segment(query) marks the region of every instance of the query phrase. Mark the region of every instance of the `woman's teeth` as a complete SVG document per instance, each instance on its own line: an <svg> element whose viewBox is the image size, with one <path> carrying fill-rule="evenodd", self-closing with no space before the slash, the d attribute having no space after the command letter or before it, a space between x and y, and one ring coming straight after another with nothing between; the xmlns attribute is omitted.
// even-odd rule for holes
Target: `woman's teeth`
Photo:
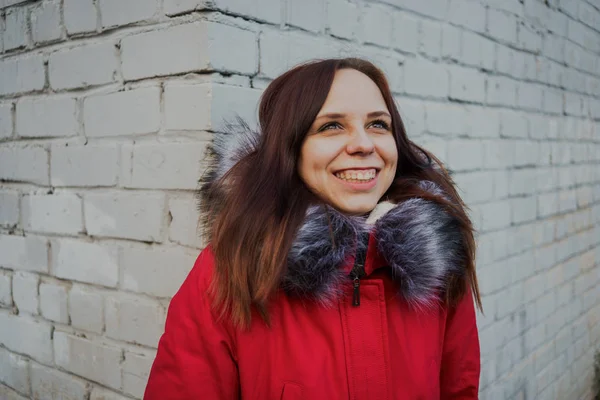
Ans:
<svg viewBox="0 0 600 400"><path fill-rule="evenodd" d="M343 180L350 182L366 182L371 180L375 178L376 174L376 169L371 169L369 170L347 170L336 173L335 172L335 176Z"/></svg>

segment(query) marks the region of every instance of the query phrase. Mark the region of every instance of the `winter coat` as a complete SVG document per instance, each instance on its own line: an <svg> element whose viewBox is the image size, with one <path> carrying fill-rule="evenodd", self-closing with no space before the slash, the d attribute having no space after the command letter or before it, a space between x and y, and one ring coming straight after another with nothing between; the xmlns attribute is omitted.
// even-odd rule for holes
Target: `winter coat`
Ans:
<svg viewBox="0 0 600 400"><path fill-rule="evenodd" d="M464 276L464 268L459 261L462 248L457 222L438 205L415 197L396 205L380 202L368 220L346 216L326 205L310 207L289 253L287 269L279 292L274 296L269 311L271 322L268 327L255 311L249 330L235 327L227 320L217 318L207 294L215 265L210 244L202 251L187 278L172 300L168 312L165 331L161 338L144 397L148 400L189 399L312 399L382 399L476 399L478 395L480 356L473 297L469 291L455 306L446 306L440 299L450 276ZM432 191L438 190L432 183L423 182L423 187ZM333 231L335 243L330 239Z"/></svg>

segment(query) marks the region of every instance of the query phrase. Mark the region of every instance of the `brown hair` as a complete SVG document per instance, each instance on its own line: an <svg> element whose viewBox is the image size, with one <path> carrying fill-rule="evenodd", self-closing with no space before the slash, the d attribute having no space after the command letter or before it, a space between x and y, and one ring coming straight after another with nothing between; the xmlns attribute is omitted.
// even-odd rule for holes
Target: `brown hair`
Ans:
<svg viewBox="0 0 600 400"><path fill-rule="evenodd" d="M385 196L396 203L415 196L439 203L460 222L467 255L464 261L466 278L451 277L445 299L447 305L455 304L470 288L480 309L481 305L475 269L475 244L472 225L466 213L466 207L455 189L453 181L438 159L409 140L384 73L371 62L356 58L316 60L299 65L273 80L262 94L259 109L259 126L261 134L256 150L243 157L222 179L227 179L228 195L215 218L210 220L211 244L215 261L215 271L209 291L222 316L227 315L236 326L249 327L253 307L268 324L268 302L279 287L294 236L303 221L308 206L314 198L297 173L297 163L303 141L327 97L337 70L351 68L365 74L379 87L392 118L392 128L398 150L398 165L395 179ZM448 200L424 191L417 183L422 180L434 181L448 196ZM201 190L212 190L206 184Z"/></svg>

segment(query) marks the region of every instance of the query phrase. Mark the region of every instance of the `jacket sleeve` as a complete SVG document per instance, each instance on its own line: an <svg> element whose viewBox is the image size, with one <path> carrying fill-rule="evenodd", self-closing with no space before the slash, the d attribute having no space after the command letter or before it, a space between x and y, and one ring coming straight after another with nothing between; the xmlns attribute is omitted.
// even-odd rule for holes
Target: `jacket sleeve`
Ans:
<svg viewBox="0 0 600 400"><path fill-rule="evenodd" d="M480 370L480 351L473 296L469 289L461 301L455 307L449 308L447 317L440 376L441 400L457 400L478 399L478 394Z"/></svg>
<svg viewBox="0 0 600 400"><path fill-rule="evenodd" d="M152 366L145 392L144 399L148 400L203 399L212 399L221 400L238 398L239 379L234 354L233 341L224 324L215 321L206 292L209 273L212 269L213 261L209 246L199 256L192 270L170 303L166 320L165 330L159 341L157 355Z"/></svg>

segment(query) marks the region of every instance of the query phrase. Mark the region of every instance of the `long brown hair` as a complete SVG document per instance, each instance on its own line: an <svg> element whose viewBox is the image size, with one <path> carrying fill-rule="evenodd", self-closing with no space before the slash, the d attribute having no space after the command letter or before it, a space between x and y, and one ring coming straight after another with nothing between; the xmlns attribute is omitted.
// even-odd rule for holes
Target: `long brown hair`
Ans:
<svg viewBox="0 0 600 400"><path fill-rule="evenodd" d="M218 205L219 211L215 218L210 220L211 242L215 263L215 271L209 292L222 317L227 315L236 326L249 327L253 308L268 323L268 303L279 287L293 239L304 218L308 206L314 197L301 180L297 171L297 163L303 141L327 97L336 72L341 69L352 68L367 75L379 88L392 118L392 128L398 150L398 165L395 179L385 196L396 203L411 197L419 197L439 203L460 222L466 256L464 260L466 278L451 277L445 298L446 304L454 304L470 287L480 310L481 306L475 267L475 244L472 225L466 213L466 207L456 191L451 177L438 159L409 140L384 73L371 62L357 58L315 60L299 65L273 80L262 94L259 109L259 127L261 134L255 150L246 155L226 173L228 195L223 204ZM434 181L449 197L441 198L423 190L417 183L422 180ZM201 190L211 191L211 186L204 185Z"/></svg>

